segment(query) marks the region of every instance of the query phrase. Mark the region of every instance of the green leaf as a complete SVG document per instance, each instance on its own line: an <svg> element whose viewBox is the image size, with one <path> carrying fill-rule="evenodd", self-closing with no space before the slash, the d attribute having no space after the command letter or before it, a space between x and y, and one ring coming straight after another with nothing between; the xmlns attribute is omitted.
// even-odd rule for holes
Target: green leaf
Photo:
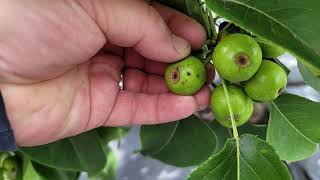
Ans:
<svg viewBox="0 0 320 180"><path fill-rule="evenodd" d="M80 134L80 135L68 138L52 143L45 145L34 147L29 147L19 148L22 153L38 163L51 167L56 168L67 170L80 171L86 171L90 174L95 174L101 171L105 165L106 161L102 145L101 145L99 137L96 131L94 130L88 132Z"/></svg>
<svg viewBox="0 0 320 180"><path fill-rule="evenodd" d="M217 146L213 154L215 154L221 151L225 145L227 139L232 137L232 130L222 126L216 121L214 120L209 124L212 129L215 133L217 137Z"/></svg>
<svg viewBox="0 0 320 180"><path fill-rule="evenodd" d="M42 179L40 175L36 172L31 161L28 157L25 156L21 159L23 159L23 180L45 180L43 179Z"/></svg>
<svg viewBox="0 0 320 180"><path fill-rule="evenodd" d="M320 143L320 123L319 119L320 115L320 103L314 102L304 98L294 95L287 94L281 96L272 103L272 109L270 117L269 124L267 132L267 141L275 148L281 159L286 160L293 161L297 161L306 158L310 156L316 151L318 147L317 143Z"/></svg>
<svg viewBox="0 0 320 180"><path fill-rule="evenodd" d="M205 12L202 6L199 1L200 0L185 0L186 6L188 11L188 15L197 21L205 28L207 35L209 39L213 37L214 34L212 33L211 26L209 19L208 13Z"/></svg>
<svg viewBox="0 0 320 180"><path fill-rule="evenodd" d="M131 128L125 127L100 127L96 129L101 141L104 145L108 143L110 141L119 139L127 135L130 129Z"/></svg>
<svg viewBox="0 0 320 180"><path fill-rule="evenodd" d="M228 138L232 138L232 129L229 129L222 126L216 121L212 121L214 122L210 123L210 126L216 134L217 136L217 147L215 151L215 153L216 153L220 152L223 148ZM258 125L252 124L249 122L248 122L243 125L238 127L238 131L239 135L246 134L251 134L256 136L261 139L265 140L266 139L267 127L266 125Z"/></svg>
<svg viewBox="0 0 320 180"><path fill-rule="evenodd" d="M288 170L284 164L279 158L273 149L269 144L253 135L242 135L240 138L240 180L290 180L291 178ZM222 151L215 155L211 157L205 162L192 172L187 179L190 180L233 180L237 179L236 146L235 139L228 139L225 146Z"/></svg>
<svg viewBox="0 0 320 180"><path fill-rule="evenodd" d="M6 173L4 169L0 168L0 180L5 180Z"/></svg>
<svg viewBox="0 0 320 180"><path fill-rule="evenodd" d="M259 125L248 123L247 123L243 125L239 127L238 126L238 131L240 135L245 134L251 134L256 136L261 139L265 140L266 138L267 129L267 125Z"/></svg>
<svg viewBox="0 0 320 180"><path fill-rule="evenodd" d="M81 172L69 171L58 169L53 168L45 166L35 162L32 162L33 167L34 169L40 177L44 180L76 180L80 173Z"/></svg>
<svg viewBox="0 0 320 180"><path fill-rule="evenodd" d="M214 151L216 147L217 138L215 134L206 122L203 121L194 115L193 115L185 119L175 122L164 124L149 126L142 126L140 130L141 150L142 154L159 160L165 163L181 167L191 166L196 165L202 162L208 158Z"/></svg>
<svg viewBox="0 0 320 180"><path fill-rule="evenodd" d="M301 1L285 0L268 0L264 1L236 0L206 0L207 4L214 12L256 35L273 42L277 45L285 49L298 58L302 62L319 73L320 73L320 45L319 47L320 38L319 34L320 30L320 23L317 22L320 18L320 1L316 0L305 0Z"/></svg>
<svg viewBox="0 0 320 180"><path fill-rule="evenodd" d="M104 148L106 157L107 158L107 162L103 170L97 176L91 177L90 176L89 180L116 180L117 162L117 160L115 154L110 148L106 146L106 148Z"/></svg>
<svg viewBox="0 0 320 180"><path fill-rule="evenodd" d="M319 75L318 77L313 74L308 68L301 63L298 63L298 66L301 74L303 78L306 83L317 91L320 92L320 79Z"/></svg>

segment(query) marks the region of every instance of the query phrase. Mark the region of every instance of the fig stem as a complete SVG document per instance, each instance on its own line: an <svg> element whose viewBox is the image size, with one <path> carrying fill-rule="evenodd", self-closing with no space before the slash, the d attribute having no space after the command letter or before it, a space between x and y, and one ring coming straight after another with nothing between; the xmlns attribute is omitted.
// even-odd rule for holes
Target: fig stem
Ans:
<svg viewBox="0 0 320 180"><path fill-rule="evenodd" d="M225 32L226 30L227 32L227 29L233 24L229 22L224 28L223 26L223 29L219 32L218 36L218 40L219 38L221 41L221 34Z"/></svg>
<svg viewBox="0 0 320 180"><path fill-rule="evenodd" d="M239 136L236 125L234 114L231 106L229 94L226 84L224 79L220 79L222 80L222 84L223 86L224 92L226 99L229 111L229 112L231 119L232 128L233 132L233 136L236 142L237 154L237 180L240 180L240 147Z"/></svg>

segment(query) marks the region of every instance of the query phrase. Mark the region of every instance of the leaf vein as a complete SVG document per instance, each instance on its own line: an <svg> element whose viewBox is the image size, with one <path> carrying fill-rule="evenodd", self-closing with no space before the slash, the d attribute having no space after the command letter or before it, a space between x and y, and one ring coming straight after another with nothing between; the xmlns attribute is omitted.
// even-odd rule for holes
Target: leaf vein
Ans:
<svg viewBox="0 0 320 180"><path fill-rule="evenodd" d="M160 147L158 151L156 151L150 155L154 155L162 151L170 142L174 136L175 133L178 126L180 122L178 120L171 134L166 142Z"/></svg>
<svg viewBox="0 0 320 180"><path fill-rule="evenodd" d="M250 169L259 180L261 180L261 179L252 167L246 162L241 154L240 153L240 157L248 168Z"/></svg>
<svg viewBox="0 0 320 180"><path fill-rule="evenodd" d="M297 130L295 131L299 133L297 134L299 134L303 137L308 141L313 144L317 144L315 143L310 139L304 135L301 131L294 126L286 117L280 110L274 102L272 102L273 105L280 114L288 123L294 130Z"/></svg>

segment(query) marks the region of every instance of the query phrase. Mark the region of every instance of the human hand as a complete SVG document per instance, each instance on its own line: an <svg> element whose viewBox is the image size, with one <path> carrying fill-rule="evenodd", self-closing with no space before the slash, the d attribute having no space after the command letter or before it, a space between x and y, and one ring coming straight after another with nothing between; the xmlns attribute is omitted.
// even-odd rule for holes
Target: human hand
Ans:
<svg viewBox="0 0 320 180"><path fill-rule="evenodd" d="M207 86L194 96L180 96L169 93L166 87L162 77L166 63L173 62L187 56L192 48L200 48L205 38L205 34L203 28L193 20L172 9L156 3L149 4L141 0L88 0L67 1L63 0L45 1L29 0L25 1L11 0L0 1L0 88L5 102L6 108L18 145L23 146L31 146L49 143L70 136L101 126L119 126L141 124L153 124L169 122L184 118L199 110L206 108L209 103L210 90ZM119 84L123 72L124 89L120 91Z"/></svg>

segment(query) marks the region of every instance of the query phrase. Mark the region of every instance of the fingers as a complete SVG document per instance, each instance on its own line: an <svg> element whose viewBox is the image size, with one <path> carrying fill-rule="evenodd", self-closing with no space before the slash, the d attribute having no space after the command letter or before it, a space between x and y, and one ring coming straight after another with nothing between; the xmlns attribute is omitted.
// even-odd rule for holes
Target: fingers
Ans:
<svg viewBox="0 0 320 180"><path fill-rule="evenodd" d="M134 50L131 48L127 48L125 52L125 61L126 67L131 68L135 68L143 70L149 73L161 75L163 75L166 67L167 67L167 63L163 63L154 61L151 61L146 59Z"/></svg>
<svg viewBox="0 0 320 180"><path fill-rule="evenodd" d="M170 93L158 94L147 94L137 93L125 91L120 91L115 105L112 113L107 121L105 125L108 126L116 126L144 124L156 124L169 122L185 118L197 111L205 108L208 106L210 97L210 91L208 87L204 87L201 91L194 96L178 96Z"/></svg>
<svg viewBox="0 0 320 180"><path fill-rule="evenodd" d="M112 55L103 53L97 55L91 59L91 63L89 67L88 73L90 85L90 120L87 125L86 130L90 130L94 128L102 126L111 112L113 107L116 100L117 95L120 89L119 84L120 80L121 80L120 76L122 67L123 66L123 62L119 56Z"/></svg>
<svg viewBox="0 0 320 180"><path fill-rule="evenodd" d="M145 73L139 70L135 69L127 69L124 76L124 89L132 92L151 93L163 93L168 92L168 89L166 85L162 76L154 75L148 75Z"/></svg>
<svg viewBox="0 0 320 180"><path fill-rule="evenodd" d="M203 34L203 31L197 23L184 15L168 8L161 8L163 5L155 5L156 9L161 9L161 14L166 17L166 21L170 23L177 35L174 34L168 27L166 23L154 7L149 5L143 1L121 0L111 0L105 1L99 0L91 1L79 0L82 5L95 20L106 36L108 42L123 47L132 47L145 57L149 59L165 62L171 62L185 57L191 52L191 46L188 41L195 43L192 47L199 47L198 42L202 41L203 38L199 40L197 36L191 34L198 33ZM176 25L182 25L181 29ZM182 38L178 36L184 36Z"/></svg>
<svg viewBox="0 0 320 180"><path fill-rule="evenodd" d="M109 53L117 56L123 57L124 53L124 49L122 48L108 43L108 44L105 45L101 50L101 51L105 53Z"/></svg>
<svg viewBox="0 0 320 180"><path fill-rule="evenodd" d="M197 49L201 48L203 43L206 38L206 33L202 26L194 20L188 17L177 11L166 6L164 6L158 3L154 3L153 6L157 10L171 30L174 33L182 37L183 38L188 40L191 45L192 49ZM194 28L189 28L192 27Z"/></svg>

